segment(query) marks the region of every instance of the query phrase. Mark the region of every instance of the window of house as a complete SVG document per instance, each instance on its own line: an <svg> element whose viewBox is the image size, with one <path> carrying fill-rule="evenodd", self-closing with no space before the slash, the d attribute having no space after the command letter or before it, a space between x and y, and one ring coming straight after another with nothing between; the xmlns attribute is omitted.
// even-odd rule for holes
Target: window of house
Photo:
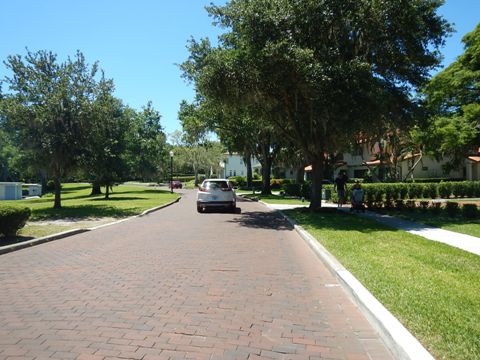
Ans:
<svg viewBox="0 0 480 360"><path fill-rule="evenodd" d="M233 176L236 176L236 170L233 171Z"/></svg>
<svg viewBox="0 0 480 360"><path fill-rule="evenodd" d="M229 171L230 175L229 175L231 178L232 174L232 170Z"/></svg>

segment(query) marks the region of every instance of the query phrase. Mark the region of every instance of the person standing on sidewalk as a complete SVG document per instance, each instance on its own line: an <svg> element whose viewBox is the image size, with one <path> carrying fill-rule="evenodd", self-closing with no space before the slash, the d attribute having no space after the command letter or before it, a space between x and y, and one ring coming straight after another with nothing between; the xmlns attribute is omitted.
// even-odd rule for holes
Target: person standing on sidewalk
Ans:
<svg viewBox="0 0 480 360"><path fill-rule="evenodd" d="M348 180L348 176L347 176L345 171L341 171L337 176L334 182L334 188L337 192L338 198L338 207L342 207L344 203L345 197L346 188L346 184Z"/></svg>

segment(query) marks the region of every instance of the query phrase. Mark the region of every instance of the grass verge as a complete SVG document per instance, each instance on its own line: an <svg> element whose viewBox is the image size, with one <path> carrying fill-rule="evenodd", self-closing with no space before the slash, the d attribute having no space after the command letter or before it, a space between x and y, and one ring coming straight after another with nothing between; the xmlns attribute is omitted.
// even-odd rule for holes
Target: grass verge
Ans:
<svg viewBox="0 0 480 360"><path fill-rule="evenodd" d="M390 215L398 217L403 219L425 224L444 229L477 237L480 237L480 219L471 219L473 220L466 219L460 214L454 217L449 217L445 210L441 210L439 213L435 214L429 211L413 210L415 211L404 211L390 210L384 212Z"/></svg>
<svg viewBox="0 0 480 360"><path fill-rule="evenodd" d="M178 198L178 194L172 194L168 191L148 188L144 186L115 186L109 200L104 200L104 195L96 196L90 196L91 186L87 184L64 184L62 190L62 209L53 209L53 194L46 194L42 198L17 201L2 201L1 205L8 205L18 207L30 207L32 211L32 216L26 227L19 232L19 236L28 238L44 236L75 228L93 226L131 216L139 214L148 209L163 205Z"/></svg>
<svg viewBox="0 0 480 360"><path fill-rule="evenodd" d="M313 213L297 210L290 210L284 212L311 233L391 311L422 343L437 359L480 359L480 353L480 257L440 243L429 241L402 231L389 228L372 220L343 213Z"/></svg>

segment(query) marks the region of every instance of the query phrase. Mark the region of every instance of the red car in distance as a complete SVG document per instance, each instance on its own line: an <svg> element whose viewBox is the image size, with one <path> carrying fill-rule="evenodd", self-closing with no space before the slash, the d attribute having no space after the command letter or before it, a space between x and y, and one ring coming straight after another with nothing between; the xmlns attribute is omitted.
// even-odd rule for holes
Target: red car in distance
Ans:
<svg viewBox="0 0 480 360"><path fill-rule="evenodd" d="M170 183L170 188L175 189L182 189L183 186L181 182L177 180L175 180Z"/></svg>

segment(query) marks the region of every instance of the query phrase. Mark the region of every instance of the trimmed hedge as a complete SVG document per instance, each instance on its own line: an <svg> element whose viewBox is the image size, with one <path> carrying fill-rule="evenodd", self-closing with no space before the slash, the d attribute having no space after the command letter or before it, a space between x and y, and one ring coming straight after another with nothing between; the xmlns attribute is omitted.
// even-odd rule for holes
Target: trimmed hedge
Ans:
<svg viewBox="0 0 480 360"><path fill-rule="evenodd" d="M18 230L24 227L27 221L31 215L31 209L26 207L25 208L5 207L0 207L0 234L1 234L7 237L14 236L17 234Z"/></svg>
<svg viewBox="0 0 480 360"><path fill-rule="evenodd" d="M302 196L302 184L292 183L286 183L288 184L284 184L282 188L285 194L289 196L294 196L298 197Z"/></svg>
<svg viewBox="0 0 480 360"><path fill-rule="evenodd" d="M480 217L480 212L476 204L464 204L462 207L462 214L465 218L470 219L476 219Z"/></svg>

